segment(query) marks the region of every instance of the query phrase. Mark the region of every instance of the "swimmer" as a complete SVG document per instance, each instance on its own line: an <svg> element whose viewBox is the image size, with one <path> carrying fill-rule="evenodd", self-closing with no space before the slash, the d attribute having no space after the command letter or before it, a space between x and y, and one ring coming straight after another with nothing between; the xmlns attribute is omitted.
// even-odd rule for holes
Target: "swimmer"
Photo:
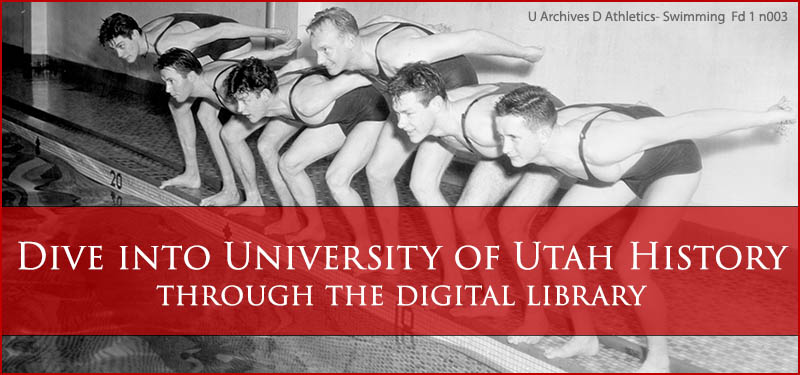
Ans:
<svg viewBox="0 0 800 375"><path fill-rule="evenodd" d="M508 56L534 62L540 60L543 55L543 49L533 46L522 46L488 32L479 30L470 30L435 34L433 30L419 24L383 17L359 29L356 19L346 9L334 7L316 13L307 28L312 46L317 53L317 63L323 66L333 75L343 71L356 71L366 75L381 92L385 93L387 83L400 68L409 63L421 61L431 63L444 79L447 89L478 84L477 76L473 67L464 55L468 54ZM416 147L404 133L388 122L382 130L375 151L366 168L373 205L398 207L399 202L395 182L397 173ZM399 211L384 209L379 220L384 243L399 243ZM449 230L436 232L437 242L454 249L455 231L452 225L442 225ZM422 195L432 199L421 204L436 206L448 206L440 192ZM428 161L417 158L414 165L424 165Z"/></svg>
<svg viewBox="0 0 800 375"><path fill-rule="evenodd" d="M202 65L222 59L227 59L248 52L252 46L250 37L265 37L286 40L290 34L284 29L254 27L241 24L229 18L209 14L191 13L176 13L157 18L140 27L132 17L121 13L116 13L103 20L99 33L100 44L114 50L119 58L129 63L135 63L139 57L149 54L159 55L172 48L180 48L192 51ZM236 203L239 198L236 182L219 135L221 124L219 120L219 109L211 102L202 100L197 110L197 116L208 138L210 146L222 176L223 184L222 190L216 195L203 199L201 205L224 205ZM172 186L192 188L199 188L201 183L196 151L196 133L191 101L181 103L170 99L169 106L175 123L184 157L185 169L183 173L162 183L161 188Z"/></svg>
<svg viewBox="0 0 800 375"><path fill-rule="evenodd" d="M278 76L259 60L249 59L234 67L227 80L227 95L235 99L241 112L249 119L249 123L237 122L227 124L223 130L222 137L231 154L231 160L245 187L247 198L252 204L260 204L261 199L255 179L255 163L244 139L266 123L266 127L258 141L258 149L273 185L283 206L299 205L304 207L307 225L303 228L295 210L285 210L280 221L266 230L270 233L294 233L286 238L289 242L318 241L325 238L325 230L318 210L315 189L304 168L324 157L336 153L326 173L326 181L335 200L342 206L364 206L361 198L351 185L352 177L365 166L390 111L382 95L371 85L369 80L358 74L342 74L332 77L322 68L308 68ZM354 232L356 245L369 247L370 240L366 213L346 210L345 215ZM279 157L278 152L288 139L303 130L284 154Z"/></svg>
<svg viewBox="0 0 800 375"><path fill-rule="evenodd" d="M784 99L766 111L716 110L701 110L665 117L650 107L603 104L569 105L558 110L539 87L522 87L504 96L496 105L497 125L503 144L503 150L514 166L521 167L531 163L554 168L579 180L560 201L562 206L604 206L603 215L566 218L564 211L556 211L538 234L541 242L575 243L588 231L637 198L641 199L641 206L684 206L688 204L699 183L702 166L700 155L692 139L709 138L737 130L777 124L796 123L796 114ZM648 285L649 293L642 298L642 308L636 311L645 332L667 332L664 295L652 281L648 269L631 270L631 254L623 252L616 257L614 267L626 285ZM641 240L658 241L666 240L678 224L680 213L666 217L661 212L656 216L642 211L623 236L622 243ZM646 372L665 372L670 370L666 336L648 336L648 355L639 371ZM544 354L550 358L595 354L600 349L596 336L576 336L560 347L549 350ZM576 331L590 332L594 329L587 311L572 309L570 314ZM581 284L583 279L578 271L552 272L555 282ZM541 320L531 319L536 309L527 309L524 324L533 327L542 324ZM529 273L519 273L523 285L530 279Z"/></svg>
<svg viewBox="0 0 800 375"><path fill-rule="evenodd" d="M414 63L404 66L389 83L388 90L397 119L397 126L408 134L410 141L416 144L426 139L436 140L421 145L417 153L417 160L427 160L426 164L415 164L411 172L411 186L428 185L427 189L413 189L415 196L423 205L435 200L421 195L439 191L442 174L455 155L477 161L456 205L487 207L496 206L504 197L506 206L541 206L546 204L558 186L557 174L547 169L534 166L512 167L502 152L500 139L495 126L494 104L505 94L526 84L506 83L475 85L446 90L443 78L429 63ZM480 215L460 215L455 218L456 226L463 237L469 237L468 244L490 243L492 236L484 221L488 208ZM530 209L528 217L509 217L502 212L498 219L503 230L504 239L517 240L524 238L530 223L535 216L536 210ZM445 264L445 283L461 284L462 280L455 264ZM500 281L496 274L484 271L482 276L487 285L498 285ZM560 106L562 102L551 96L552 101ZM503 248L514 248L510 243Z"/></svg>
<svg viewBox="0 0 800 375"><path fill-rule="evenodd" d="M236 112L235 104L225 100L223 93L225 92L224 85L226 79L234 66L238 64L238 60L229 60L213 62L203 67L200 62L189 50L173 48L158 58L155 67L166 86L166 91L175 103L185 103L200 99L216 111L225 108L232 112ZM268 60L289 55L294 52L299 45L299 41L294 40L270 50L254 51L233 57L235 58L258 57ZM232 116L229 121L238 121L237 116ZM235 179L232 183L235 190ZM238 189L236 195L238 201Z"/></svg>

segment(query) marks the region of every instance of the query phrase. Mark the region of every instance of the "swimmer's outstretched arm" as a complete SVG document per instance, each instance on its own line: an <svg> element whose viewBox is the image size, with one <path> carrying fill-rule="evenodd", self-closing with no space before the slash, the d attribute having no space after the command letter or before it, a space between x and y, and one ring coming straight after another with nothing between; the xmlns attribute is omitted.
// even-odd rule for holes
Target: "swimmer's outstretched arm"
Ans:
<svg viewBox="0 0 800 375"><path fill-rule="evenodd" d="M230 59L240 61L249 57L253 57L267 61L282 57L288 56L295 52L301 43L298 39L294 39L270 49L264 50L251 51L235 56Z"/></svg>
<svg viewBox="0 0 800 375"><path fill-rule="evenodd" d="M376 18L368 22L363 26L369 26L377 24L386 23L402 23L414 25L418 27L422 28L435 33L449 32L451 31L449 26L444 24L425 24L400 17L388 15L384 15Z"/></svg>
<svg viewBox="0 0 800 375"><path fill-rule="evenodd" d="M265 28L252 26L231 22L224 22L216 25L185 33L176 35L171 35L165 44L172 46L189 46L182 48L190 49L221 39L231 39L255 37L264 37L284 40L288 39L291 34L287 29L279 28Z"/></svg>
<svg viewBox="0 0 800 375"><path fill-rule="evenodd" d="M693 111L669 117L655 117L609 124L600 131L588 132L587 139L591 139L591 146L585 149L587 158L591 163L604 164L613 163L643 151L679 140L690 139L703 139L721 135L734 131L762 126L797 123L797 113L783 97L779 103L764 111L750 111L717 109Z"/></svg>
<svg viewBox="0 0 800 375"><path fill-rule="evenodd" d="M391 15L382 15L371 20L365 23L364 26L367 26L382 23L407 23L421 26L426 27L425 25L400 17L395 16Z"/></svg>
<svg viewBox="0 0 800 375"><path fill-rule="evenodd" d="M372 83L359 73L345 73L337 76L330 80L322 81L302 87L297 87L297 95L305 99L294 104L297 112L305 116L314 116L334 103L337 99L355 89L362 87L368 86Z"/></svg>
<svg viewBox="0 0 800 375"><path fill-rule="evenodd" d="M410 60L433 62L451 58L462 54L495 55L511 57L523 59L532 63L540 60L544 52L541 47L533 46L523 46L489 32L474 29L469 30L436 34L428 36L398 41L393 49L397 51L412 51Z"/></svg>

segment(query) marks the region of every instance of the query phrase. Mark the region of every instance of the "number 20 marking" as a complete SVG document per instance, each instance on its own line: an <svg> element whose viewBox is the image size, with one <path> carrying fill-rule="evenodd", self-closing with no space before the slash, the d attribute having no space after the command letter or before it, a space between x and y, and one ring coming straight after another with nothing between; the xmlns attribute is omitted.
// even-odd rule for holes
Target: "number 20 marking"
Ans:
<svg viewBox="0 0 800 375"><path fill-rule="evenodd" d="M121 190L122 188L122 175L112 170L111 172L110 170L111 176L110 186L114 187Z"/></svg>

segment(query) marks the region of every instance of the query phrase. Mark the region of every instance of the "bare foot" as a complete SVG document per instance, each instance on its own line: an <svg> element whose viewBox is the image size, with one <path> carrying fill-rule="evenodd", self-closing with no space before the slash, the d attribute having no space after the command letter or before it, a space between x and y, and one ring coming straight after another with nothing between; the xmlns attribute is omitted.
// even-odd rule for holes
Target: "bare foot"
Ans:
<svg viewBox="0 0 800 375"><path fill-rule="evenodd" d="M285 236L288 243L311 242L317 242L321 241L325 239L325 232L324 228L315 226L307 226L296 233Z"/></svg>
<svg viewBox="0 0 800 375"><path fill-rule="evenodd" d="M200 187L201 183L200 176L196 173L191 173L185 172L166 181L163 181L159 187L160 189L164 189L171 186L189 188L195 189Z"/></svg>
<svg viewBox="0 0 800 375"><path fill-rule="evenodd" d="M591 356L597 354L599 351L599 339L595 336L574 336L563 345L557 348L548 349L544 354L546 358L550 359L559 358L567 358L575 356Z"/></svg>
<svg viewBox="0 0 800 375"><path fill-rule="evenodd" d="M525 52L522 58L529 62L533 63L538 62L542 58L544 54L544 49L541 47L533 46L525 47Z"/></svg>
<svg viewBox="0 0 800 375"><path fill-rule="evenodd" d="M657 356L652 356L648 355L647 359L645 361L642 365L636 372L639 373L670 373L669 357L660 358Z"/></svg>
<svg viewBox="0 0 800 375"><path fill-rule="evenodd" d="M227 190L223 189L223 190L216 194L212 196L206 198L201 201L200 206L228 206L236 204L239 202L240 198L239 192L235 189L231 189Z"/></svg>

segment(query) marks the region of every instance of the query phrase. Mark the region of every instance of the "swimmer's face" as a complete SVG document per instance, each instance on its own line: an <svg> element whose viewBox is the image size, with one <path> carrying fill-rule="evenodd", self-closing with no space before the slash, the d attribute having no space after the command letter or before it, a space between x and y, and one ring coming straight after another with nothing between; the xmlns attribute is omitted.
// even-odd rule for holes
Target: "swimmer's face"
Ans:
<svg viewBox="0 0 800 375"><path fill-rule="evenodd" d="M260 92L255 91L253 92L240 93L235 96L237 107L237 111L242 115L246 117L252 122L256 122L264 118L275 114L270 114L268 110L269 98L273 97L268 90L263 90Z"/></svg>
<svg viewBox="0 0 800 375"><path fill-rule="evenodd" d="M355 39L353 35L347 34L340 31L330 22L324 22L310 33L311 48L317 53L317 63L326 68L329 74L336 75L347 69Z"/></svg>
<svg viewBox="0 0 800 375"><path fill-rule="evenodd" d="M520 167L531 163L541 150L542 144L541 140L536 134L528 125L525 119L519 116L511 115L499 116L496 119L497 128L502 140L502 152L508 156L513 166Z"/></svg>
<svg viewBox="0 0 800 375"><path fill-rule="evenodd" d="M185 102L190 98L193 90L194 82L198 76L193 72L189 72L185 77L173 68L167 67L160 71L161 80L166 84L165 90L170 95L178 102Z"/></svg>
<svg viewBox="0 0 800 375"><path fill-rule="evenodd" d="M140 54L139 46L136 40L138 37L138 31L133 31L132 38L128 38L125 36L118 36L108 42L108 47L114 50L117 56L128 63L134 63Z"/></svg>
<svg viewBox="0 0 800 375"><path fill-rule="evenodd" d="M432 99L427 106L422 103L416 92L406 92L393 99L393 109L397 115L397 126L402 130L406 132L412 142L418 143L425 139L432 132L435 122L435 117L436 109L441 98L437 97Z"/></svg>

